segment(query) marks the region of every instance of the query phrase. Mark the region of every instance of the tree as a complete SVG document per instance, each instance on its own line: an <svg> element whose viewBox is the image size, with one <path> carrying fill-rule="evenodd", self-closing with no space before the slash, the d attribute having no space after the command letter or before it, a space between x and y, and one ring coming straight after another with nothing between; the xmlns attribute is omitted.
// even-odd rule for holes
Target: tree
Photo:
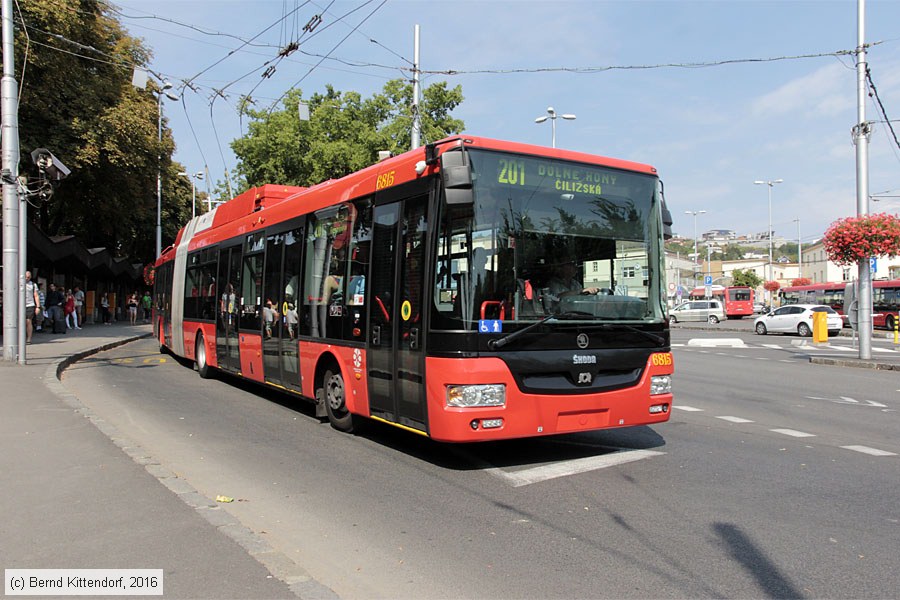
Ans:
<svg viewBox="0 0 900 600"><path fill-rule="evenodd" d="M131 256L136 262L151 260L155 254L156 178L158 167L163 171L164 245L173 241L178 227L190 213L190 188L176 176L181 166L170 163L174 145L169 131L165 128L162 143L158 141L156 96L150 91L136 90L131 84L133 67L147 65L151 54L138 40L127 35L104 2L96 0L31 0L20 4L22 17L31 36L41 36L40 44L29 43L22 28L17 29L15 55L26 59L18 116L22 162L19 169L33 179L38 176L28 156L37 147L48 148L71 169L71 175L58 185L54 194L30 209L30 216L47 235L73 234L88 247L105 247L120 256Z"/></svg>
<svg viewBox="0 0 900 600"><path fill-rule="evenodd" d="M723 256L723 260L740 260L744 258L744 253L740 246L736 244L727 244L724 248Z"/></svg>
<svg viewBox="0 0 900 600"><path fill-rule="evenodd" d="M382 92L366 100L357 92L339 92L329 85L324 93L314 95L309 99L310 121L299 121L298 107L302 97L302 90L292 90L284 97L282 111L252 110L249 99L244 102L244 114L251 119L246 136L233 141L231 146L239 160L237 170L247 187L271 183L308 186L358 170L375 163L379 149L401 154L410 147L412 119L412 85L400 79L386 83ZM433 141L463 130L464 122L450 117L450 112L464 100L460 86L448 90L446 83L440 81L425 88L420 109L423 139Z"/></svg>
<svg viewBox="0 0 900 600"><path fill-rule="evenodd" d="M732 284L736 286L748 286L755 289L756 288L763 283L763 279L757 275L755 271L737 269L732 272Z"/></svg>
<svg viewBox="0 0 900 600"><path fill-rule="evenodd" d="M796 243L787 242L776 248L777 254L774 258L777 259L779 255L785 257L794 262L798 262L797 258L799 250L799 245Z"/></svg>

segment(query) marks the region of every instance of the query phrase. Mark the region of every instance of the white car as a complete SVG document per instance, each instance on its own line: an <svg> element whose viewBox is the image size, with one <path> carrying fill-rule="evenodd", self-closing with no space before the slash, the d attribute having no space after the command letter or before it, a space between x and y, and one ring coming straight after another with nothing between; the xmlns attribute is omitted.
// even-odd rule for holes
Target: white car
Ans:
<svg viewBox="0 0 900 600"><path fill-rule="evenodd" d="M807 337L812 335L813 325L813 314L819 312L826 313L828 334L833 337L839 334L843 326L843 321L840 314L828 306L811 304L791 304L776 309L763 316L758 317L754 322L754 329L757 334L762 335L769 333L796 333L801 336Z"/></svg>

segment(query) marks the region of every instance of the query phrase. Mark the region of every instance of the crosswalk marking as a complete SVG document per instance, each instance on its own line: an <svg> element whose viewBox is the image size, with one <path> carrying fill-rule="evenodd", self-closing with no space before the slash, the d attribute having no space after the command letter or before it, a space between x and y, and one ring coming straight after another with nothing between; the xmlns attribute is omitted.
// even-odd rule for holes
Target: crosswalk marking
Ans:
<svg viewBox="0 0 900 600"><path fill-rule="evenodd" d="M754 421L747 419L739 417L731 416L718 416L715 418L719 419L734 423L754 423Z"/></svg>
<svg viewBox="0 0 900 600"><path fill-rule="evenodd" d="M806 437L817 437L813 434L790 429L770 429L769 431L793 437L801 438Z"/></svg>
<svg viewBox="0 0 900 600"><path fill-rule="evenodd" d="M895 456L898 454L891 452L877 449L865 446L857 445L851 445L849 446L841 446L841 448L866 454L874 456Z"/></svg>
<svg viewBox="0 0 900 600"><path fill-rule="evenodd" d="M519 487L553 479L610 467L666 454L662 452L649 450L623 450L600 456L593 456L558 462L552 464L517 470L506 470L495 467L484 470L495 477L502 479L514 487Z"/></svg>

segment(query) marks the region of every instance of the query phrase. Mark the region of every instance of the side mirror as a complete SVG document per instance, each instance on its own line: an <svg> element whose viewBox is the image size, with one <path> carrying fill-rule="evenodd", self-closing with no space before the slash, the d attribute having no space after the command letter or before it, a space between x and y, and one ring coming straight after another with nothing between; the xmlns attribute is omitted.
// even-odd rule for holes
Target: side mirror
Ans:
<svg viewBox="0 0 900 600"><path fill-rule="evenodd" d="M472 204L475 200L472 189L473 183L471 170L467 152L464 147L446 152L441 157L441 175L445 190L448 205Z"/></svg>

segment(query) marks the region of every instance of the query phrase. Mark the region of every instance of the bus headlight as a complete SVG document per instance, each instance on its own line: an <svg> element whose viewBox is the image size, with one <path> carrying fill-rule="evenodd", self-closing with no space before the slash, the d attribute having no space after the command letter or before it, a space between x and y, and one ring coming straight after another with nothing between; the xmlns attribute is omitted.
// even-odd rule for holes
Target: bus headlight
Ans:
<svg viewBox="0 0 900 600"><path fill-rule="evenodd" d="M447 386L447 405L453 407L482 407L489 406L494 407L501 406L505 406L505 384L482 384L480 385L453 385Z"/></svg>
<svg viewBox="0 0 900 600"><path fill-rule="evenodd" d="M668 394L672 392L671 381L671 375L658 375L656 376L651 376L650 387L650 395Z"/></svg>

